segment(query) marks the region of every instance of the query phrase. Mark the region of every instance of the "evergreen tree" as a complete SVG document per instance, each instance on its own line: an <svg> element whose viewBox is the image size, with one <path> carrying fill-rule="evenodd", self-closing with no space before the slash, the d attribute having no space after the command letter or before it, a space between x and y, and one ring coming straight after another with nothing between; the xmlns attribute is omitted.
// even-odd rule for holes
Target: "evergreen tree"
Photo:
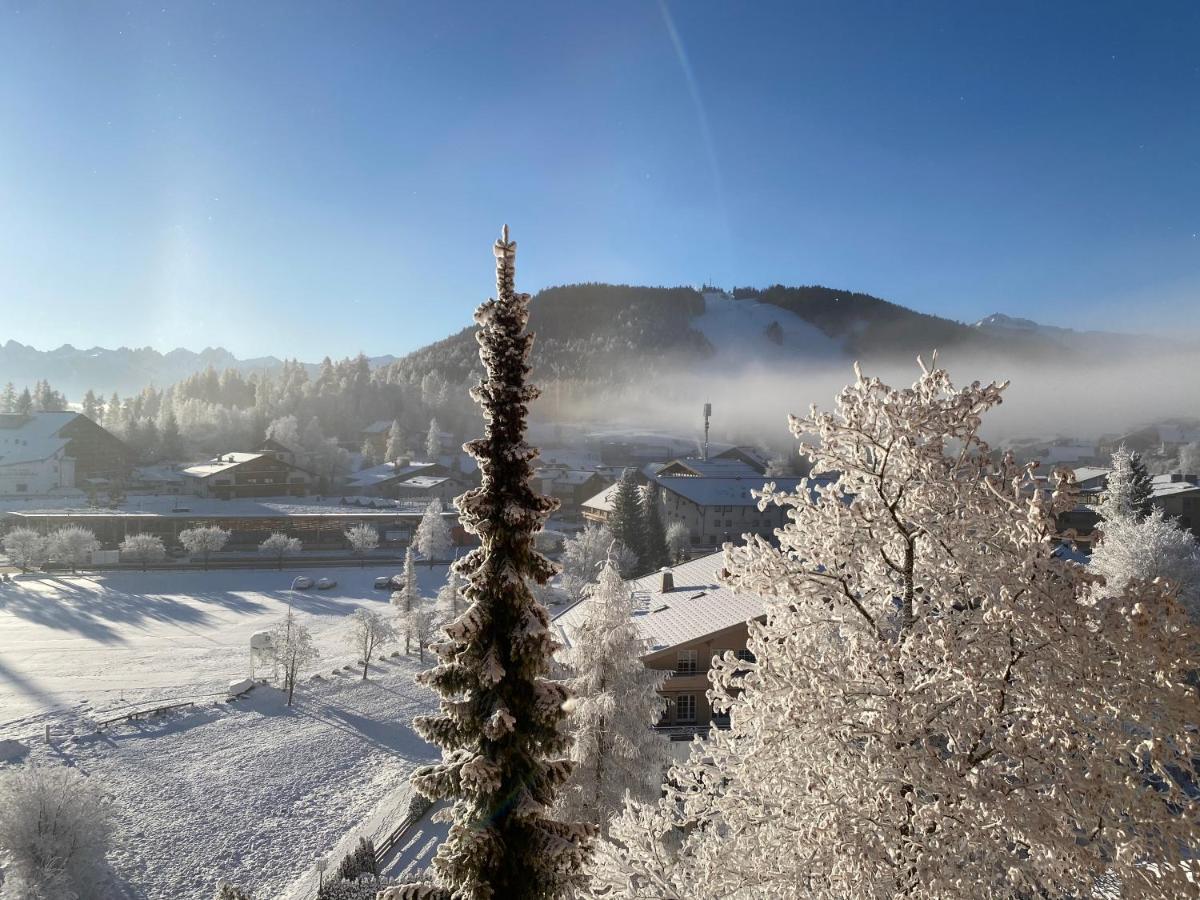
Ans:
<svg viewBox="0 0 1200 900"><path fill-rule="evenodd" d="M99 421L97 399L93 390L89 388L85 393L81 406L81 413L93 421Z"/></svg>
<svg viewBox="0 0 1200 900"><path fill-rule="evenodd" d="M558 791L571 772L564 706L570 694L563 684L547 679L556 645L547 612L533 597L527 581L544 584L554 575L554 565L534 549L534 537L558 503L531 488L533 449L524 441L529 404L539 392L526 382L532 338L527 331L529 295L514 292L515 248L505 228L495 247L498 298L482 303L475 315L485 377L471 393L483 408L486 434L466 447L479 463L481 484L457 499L464 527L479 537L482 544L455 565L466 581L467 612L445 629L447 640L435 647L441 663L419 677L441 695L440 712L414 720L416 731L443 749L442 763L418 769L412 782L430 800L453 800L453 823L433 862L436 886L391 888L380 896L388 898L451 897L460 900L545 900L562 896L578 879L595 827L561 822L549 815Z"/></svg>
<svg viewBox="0 0 1200 900"><path fill-rule="evenodd" d="M436 462L441 452L440 426L436 417L431 419L425 440L425 458L429 461Z"/></svg>
<svg viewBox="0 0 1200 900"><path fill-rule="evenodd" d="M176 414L173 409L168 408L163 416L159 444L159 457L166 460L175 461L180 460L184 455L184 448Z"/></svg>
<svg viewBox="0 0 1200 900"><path fill-rule="evenodd" d="M634 554L637 561L633 571L622 571L622 576L628 578L646 572L648 559L646 543L645 520L642 503L642 492L637 482L634 470L626 469L614 493L612 504L613 508L607 523L609 529L616 540Z"/></svg>
<svg viewBox="0 0 1200 900"><path fill-rule="evenodd" d="M452 566L448 574L447 580L439 590L435 598L436 618L441 624L447 624L456 620L466 607L461 591L464 582Z"/></svg>
<svg viewBox="0 0 1200 900"><path fill-rule="evenodd" d="M1112 455L1112 468L1106 482L1106 487L1096 511L1107 521L1116 521L1126 519L1139 520L1148 515L1152 507L1152 482L1145 465L1137 451L1129 451L1122 443Z"/></svg>
<svg viewBox="0 0 1200 900"><path fill-rule="evenodd" d="M569 684L575 699L570 719L575 743L571 754L576 765L562 794L561 809L567 816L593 823L606 833L609 820L622 810L626 796L638 802L651 802L660 794L661 775L667 763L666 744L653 730L663 711L664 701L658 692L667 673L646 668L640 658L651 650L632 619L632 600L614 562L607 562L593 591L584 602L584 619L571 634L571 647L566 660L573 676Z"/></svg>
<svg viewBox="0 0 1200 900"><path fill-rule="evenodd" d="M399 419L393 421L389 431L385 451L385 461L395 466L398 460L404 456L406 448L406 438L403 432Z"/></svg>
<svg viewBox="0 0 1200 900"><path fill-rule="evenodd" d="M23 415L29 415L34 410L34 403L32 395L26 386L17 399L15 406L15 411Z"/></svg>
<svg viewBox="0 0 1200 900"><path fill-rule="evenodd" d="M1139 519L1143 519L1150 514L1153 508L1153 480L1140 453L1133 451L1130 456L1130 464L1132 477L1131 488L1131 500L1135 514Z"/></svg>
<svg viewBox="0 0 1200 900"><path fill-rule="evenodd" d="M642 496L645 558L645 569L653 571L669 565L671 561L666 538L666 531L661 514L661 496L658 484L652 481L647 487Z"/></svg>
<svg viewBox="0 0 1200 900"><path fill-rule="evenodd" d="M413 635L413 617L422 602L415 567L413 549L410 545L406 550L404 570L401 579L401 587L391 595L391 602L399 611L399 620L405 632L405 653L410 652Z"/></svg>
<svg viewBox="0 0 1200 900"><path fill-rule="evenodd" d="M0 413L13 413L17 411L17 397L14 386L12 382L7 382L0 396Z"/></svg>
<svg viewBox="0 0 1200 900"><path fill-rule="evenodd" d="M236 886L228 882L222 881L218 886L217 892L215 896L215 900L253 900L252 895L248 892L242 890Z"/></svg>
<svg viewBox="0 0 1200 900"><path fill-rule="evenodd" d="M443 515L443 505L441 500L435 497L427 506L414 536L414 545L431 566L437 561L448 558L453 545L451 531Z"/></svg>
<svg viewBox="0 0 1200 900"><path fill-rule="evenodd" d="M118 394L114 391L111 395L107 404L105 411L104 425L110 431L119 431L122 425L121 416L122 405Z"/></svg>
<svg viewBox="0 0 1200 900"><path fill-rule="evenodd" d="M367 437L363 443L360 452L362 460L362 469L370 468L379 464L374 441Z"/></svg>

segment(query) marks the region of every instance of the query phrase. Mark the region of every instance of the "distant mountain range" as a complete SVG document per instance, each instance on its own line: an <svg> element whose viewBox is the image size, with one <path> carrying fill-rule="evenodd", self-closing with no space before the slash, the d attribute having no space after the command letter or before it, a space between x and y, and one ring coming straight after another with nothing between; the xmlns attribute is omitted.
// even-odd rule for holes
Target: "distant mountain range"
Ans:
<svg viewBox="0 0 1200 900"><path fill-rule="evenodd" d="M123 395L136 392L149 385L164 387L211 366L215 369L235 368L245 373L277 370L284 362L274 356L240 359L223 348L206 348L199 352L179 348L163 353L148 347L110 349L98 347L83 349L67 344L52 350L40 350L10 339L0 347L0 385L11 381L19 390L24 386L32 386L37 380L48 380L54 388L64 392L72 402L77 402L89 388L105 395L115 391ZM373 367L395 363L396 357L384 356L370 359ZM315 372L318 366L309 362L308 367Z"/></svg>
<svg viewBox="0 0 1200 900"><path fill-rule="evenodd" d="M816 286L718 289L668 288L593 283L547 288L532 298L529 325L537 334L532 362L542 378L591 381L600 384L624 384L681 366L708 366L707 371L724 371L756 364L825 364L858 359L869 362L912 359L937 349L947 362L968 355L984 355L1022 362L1094 357L1096 353L1115 354L1198 348L1197 342L1055 327L997 313L971 325L915 311L870 295ZM85 391L132 393L151 383L162 388L209 367L272 372L283 364L274 356L240 359L221 347L194 352L178 348L164 354L150 348L81 349L68 345L44 352L11 340L0 348L0 384L11 381L19 388L44 378L76 403ZM401 357L371 357L371 367L391 366L394 380L416 381L433 369L455 384L471 379L480 367L472 327Z"/></svg>

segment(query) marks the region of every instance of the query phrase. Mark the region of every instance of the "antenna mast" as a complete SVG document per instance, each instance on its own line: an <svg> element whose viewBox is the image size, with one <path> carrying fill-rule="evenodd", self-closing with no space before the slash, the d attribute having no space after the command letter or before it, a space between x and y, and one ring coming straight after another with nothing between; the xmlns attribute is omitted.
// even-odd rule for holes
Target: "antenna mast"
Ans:
<svg viewBox="0 0 1200 900"><path fill-rule="evenodd" d="M707 402L703 406L704 422L704 437L702 457L706 462L708 460L709 446L709 439L710 421L712 409L711 403Z"/></svg>

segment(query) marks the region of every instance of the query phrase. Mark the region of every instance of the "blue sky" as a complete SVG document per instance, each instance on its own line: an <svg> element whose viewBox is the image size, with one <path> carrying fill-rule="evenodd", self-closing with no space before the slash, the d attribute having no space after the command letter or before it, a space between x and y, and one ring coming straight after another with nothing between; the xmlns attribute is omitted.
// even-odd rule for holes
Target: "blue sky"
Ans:
<svg viewBox="0 0 1200 900"><path fill-rule="evenodd" d="M997 310L1060 325L1173 332L1200 325L1200 4L688 2L531 3L63 2L0 0L0 337L38 345L225 346L241 355L399 354L469 324L471 310L491 289L490 242L506 220L521 246L517 272L522 289L589 280L657 284L821 284L873 293L918 309L970 321Z"/></svg>

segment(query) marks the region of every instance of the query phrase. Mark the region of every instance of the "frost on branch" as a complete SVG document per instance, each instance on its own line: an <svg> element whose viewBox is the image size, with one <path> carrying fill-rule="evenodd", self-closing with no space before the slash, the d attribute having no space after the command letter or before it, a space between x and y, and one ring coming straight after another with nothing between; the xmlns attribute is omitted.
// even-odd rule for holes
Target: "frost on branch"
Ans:
<svg viewBox="0 0 1200 900"><path fill-rule="evenodd" d="M763 496L790 508L778 549L758 539L726 550L726 583L768 597L766 622L750 624L751 667L727 655L713 666L712 704L730 711L732 728L697 746L688 762L673 769L661 803L631 807L615 821L594 865L593 896L655 898L1039 897L1092 896L1099 879L1115 879L1123 898L1178 898L1195 892L1179 862L1194 845L1200 803L1180 785L1200 751L1196 690L1185 679L1197 662L1195 635L1170 584L1138 578L1116 587L1055 556L1054 512L1071 493L1070 479L1061 477L1054 495L1007 455L996 460L978 434L983 415L1001 400L1003 384L954 387L945 371L933 367L906 389L860 375L839 395L836 409L791 420L816 473L838 473L833 487Z"/></svg>
<svg viewBox="0 0 1200 900"><path fill-rule="evenodd" d="M477 338L486 375L471 392L484 411L485 435L465 445L478 462L482 483L455 500L464 528L480 537L481 545L454 565L466 609L444 629L446 640L434 646L440 663L419 678L442 696L438 713L414 720L418 733L443 747L442 763L417 770L413 784L428 798L453 800L453 824L432 865L438 886L461 900L518 900L562 896L578 879L593 828L556 821L547 813L566 774L570 743L562 707L567 695L563 686L547 679L555 645L546 612L532 594L528 583L544 584L556 573L553 564L535 550L533 539L558 502L533 492L531 464L538 452L524 442L528 402L538 394L526 381L532 336L526 332L528 295L516 293L513 286L515 248L505 231L495 246L498 296L476 310Z"/></svg>

